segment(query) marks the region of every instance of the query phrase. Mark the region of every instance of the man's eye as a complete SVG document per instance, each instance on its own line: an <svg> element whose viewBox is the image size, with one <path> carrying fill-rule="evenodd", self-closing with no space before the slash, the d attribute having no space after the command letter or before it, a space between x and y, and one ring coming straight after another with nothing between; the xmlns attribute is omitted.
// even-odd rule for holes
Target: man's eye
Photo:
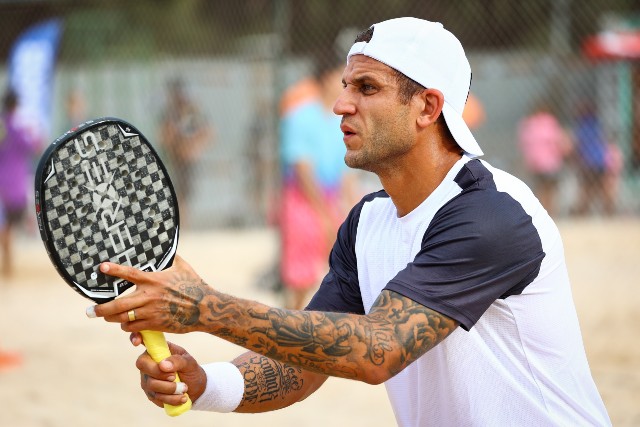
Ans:
<svg viewBox="0 0 640 427"><path fill-rule="evenodd" d="M366 94L366 93L370 93L375 91L375 87L371 85L367 84L363 84L361 87L361 91Z"/></svg>

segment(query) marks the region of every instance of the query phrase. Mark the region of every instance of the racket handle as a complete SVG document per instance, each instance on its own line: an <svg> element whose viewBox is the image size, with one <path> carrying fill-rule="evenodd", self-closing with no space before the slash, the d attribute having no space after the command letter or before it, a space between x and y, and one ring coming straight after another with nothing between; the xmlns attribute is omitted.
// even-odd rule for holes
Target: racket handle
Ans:
<svg viewBox="0 0 640 427"><path fill-rule="evenodd" d="M167 342L163 333L155 331L143 330L141 333L145 347L154 361L158 363L171 355ZM165 412L170 416L177 416L191 409L192 403L189 397L187 395L188 401L178 406L164 404ZM174 382L179 382L180 380L176 371L176 377Z"/></svg>

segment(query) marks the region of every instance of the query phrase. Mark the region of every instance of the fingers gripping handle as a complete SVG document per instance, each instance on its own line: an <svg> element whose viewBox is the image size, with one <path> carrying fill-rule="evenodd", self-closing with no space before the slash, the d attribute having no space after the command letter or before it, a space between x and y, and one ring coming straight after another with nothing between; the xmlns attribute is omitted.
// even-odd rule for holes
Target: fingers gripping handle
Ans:
<svg viewBox="0 0 640 427"><path fill-rule="evenodd" d="M164 335L162 332L150 331L146 330L141 332L143 341L147 351L154 361L158 363L171 355L169 348ZM165 412L170 416L177 416L191 409L192 403L190 399L188 398L187 402L179 406L175 406L166 404L164 406ZM177 373L174 382L179 382L180 380Z"/></svg>

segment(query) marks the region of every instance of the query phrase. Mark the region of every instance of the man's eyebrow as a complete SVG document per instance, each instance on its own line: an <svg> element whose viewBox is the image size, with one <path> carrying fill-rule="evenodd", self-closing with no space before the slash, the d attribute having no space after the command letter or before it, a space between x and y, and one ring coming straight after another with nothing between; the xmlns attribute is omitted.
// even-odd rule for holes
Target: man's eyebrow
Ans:
<svg viewBox="0 0 640 427"><path fill-rule="evenodd" d="M376 78L367 74L351 79L352 84L361 85L368 82L377 82ZM343 79L342 78L342 82L345 86L348 83Z"/></svg>

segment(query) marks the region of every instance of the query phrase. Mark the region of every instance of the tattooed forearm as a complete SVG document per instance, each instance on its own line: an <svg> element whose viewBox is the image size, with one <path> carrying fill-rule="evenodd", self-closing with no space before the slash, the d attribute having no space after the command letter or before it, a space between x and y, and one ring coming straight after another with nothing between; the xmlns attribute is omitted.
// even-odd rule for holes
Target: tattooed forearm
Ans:
<svg viewBox="0 0 640 427"><path fill-rule="evenodd" d="M211 290L201 279L195 280L190 276L186 275L184 277L176 276L171 284L172 287L167 287L167 296L165 300L168 309L162 312L165 317L164 323L167 327L177 324L187 328L175 332L185 332L193 329L200 324L201 304L205 296L211 294Z"/></svg>
<svg viewBox="0 0 640 427"><path fill-rule="evenodd" d="M255 354L256 355L237 365L245 380L245 392L242 403L245 404L249 403L254 405L277 400L285 400L289 394L297 392L301 389L304 383L300 376L302 372L300 368L287 365L272 360L267 357Z"/></svg>
<svg viewBox="0 0 640 427"><path fill-rule="evenodd" d="M367 346L369 360L375 365L382 365L384 362L386 353L393 350L391 343L392 336L385 330L378 330L373 323L368 329L369 342Z"/></svg>
<svg viewBox="0 0 640 427"><path fill-rule="evenodd" d="M394 292L383 291L368 315L285 310L235 298L219 293L208 299L205 316L209 332L261 354L282 362L300 366L308 370L335 376L371 381L390 378L442 340L456 328L457 322Z"/></svg>

